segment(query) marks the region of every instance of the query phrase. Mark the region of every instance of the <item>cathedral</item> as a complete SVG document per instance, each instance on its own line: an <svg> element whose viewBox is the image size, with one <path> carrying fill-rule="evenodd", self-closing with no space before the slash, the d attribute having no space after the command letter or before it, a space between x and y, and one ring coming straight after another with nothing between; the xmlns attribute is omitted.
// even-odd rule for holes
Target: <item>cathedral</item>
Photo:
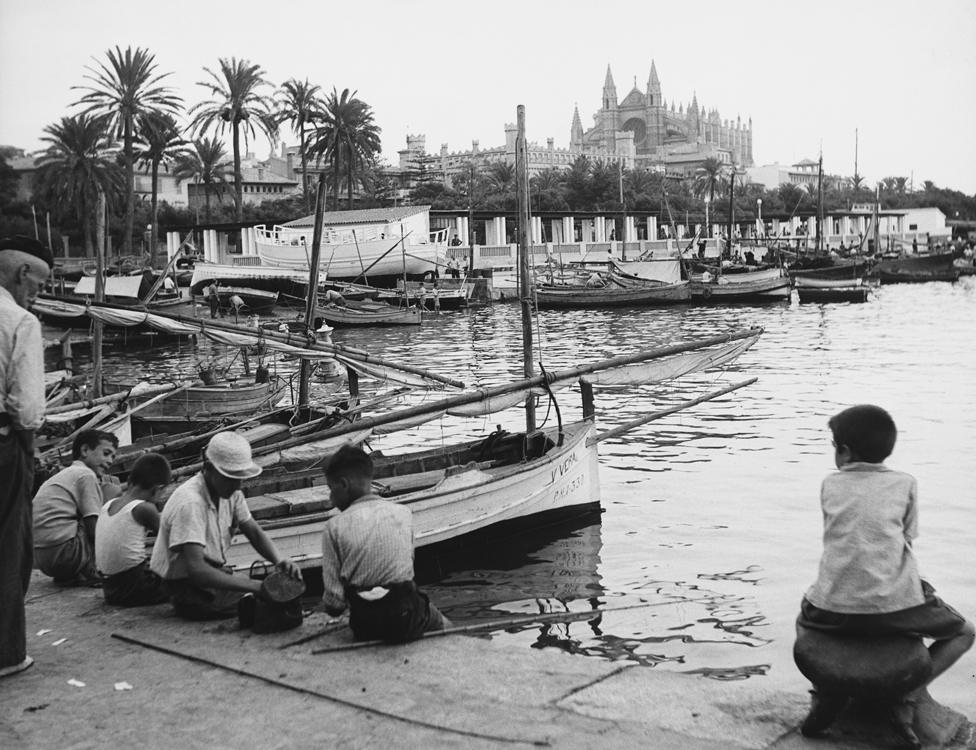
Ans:
<svg viewBox="0 0 976 750"><path fill-rule="evenodd" d="M752 121L744 126L739 118L734 121L722 120L717 110L707 111L699 105L695 94L687 108L682 104L676 109L674 100L668 105L663 95L655 65L653 60L645 92L636 86L618 104L617 90L608 64L602 97L602 106L594 116L594 126L584 132L577 107L574 112L570 140L570 151L584 154L595 159L622 159L628 167L664 169L671 175L692 175L705 159L712 158L741 167L753 166Z"/></svg>

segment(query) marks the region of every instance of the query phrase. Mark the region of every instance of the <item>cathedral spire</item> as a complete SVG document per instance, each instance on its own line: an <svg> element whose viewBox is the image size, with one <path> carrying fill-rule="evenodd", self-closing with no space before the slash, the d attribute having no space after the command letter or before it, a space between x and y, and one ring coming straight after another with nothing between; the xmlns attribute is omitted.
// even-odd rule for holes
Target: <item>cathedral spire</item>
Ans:
<svg viewBox="0 0 976 750"><path fill-rule="evenodd" d="M577 104L574 107L574 112L571 129L570 144L571 148L579 148L582 146L583 136L583 130Z"/></svg>
<svg viewBox="0 0 976 750"><path fill-rule="evenodd" d="M655 63L652 59L652 63L647 84L647 94L652 104L660 104L662 100L661 97L661 87Z"/></svg>
<svg viewBox="0 0 976 750"><path fill-rule="evenodd" d="M608 64L603 91L603 109L612 109L617 107L617 94L615 84L612 75L610 65Z"/></svg>

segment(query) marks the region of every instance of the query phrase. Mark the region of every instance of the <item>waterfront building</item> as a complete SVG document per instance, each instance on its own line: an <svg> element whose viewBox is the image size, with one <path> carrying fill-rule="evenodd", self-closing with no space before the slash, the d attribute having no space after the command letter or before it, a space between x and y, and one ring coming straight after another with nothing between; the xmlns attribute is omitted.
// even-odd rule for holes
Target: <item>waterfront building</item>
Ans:
<svg viewBox="0 0 976 750"><path fill-rule="evenodd" d="M802 187L811 186L815 188L818 180L818 160L804 159L792 165L783 165L776 163L759 166L754 166L746 168L746 178L748 182L761 185L768 190L774 190L785 183Z"/></svg>

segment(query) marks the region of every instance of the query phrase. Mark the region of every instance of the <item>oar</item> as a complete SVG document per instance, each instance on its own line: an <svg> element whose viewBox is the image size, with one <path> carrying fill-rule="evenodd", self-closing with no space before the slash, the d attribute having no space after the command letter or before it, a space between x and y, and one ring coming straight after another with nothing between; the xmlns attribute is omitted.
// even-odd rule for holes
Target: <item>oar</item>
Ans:
<svg viewBox="0 0 976 750"><path fill-rule="evenodd" d="M588 447L610 438L616 437L642 425L693 406L716 398L754 383L759 379L755 377L712 392L669 408L652 413L628 422L615 428L603 432L587 440Z"/></svg>
<svg viewBox="0 0 976 750"><path fill-rule="evenodd" d="M46 410L46 414L56 414L68 412L76 409L89 408L96 406L126 399L131 395L132 388L116 393L93 399L53 407ZM150 387L138 394L138 396L150 396L167 393L175 390L181 386L175 383L169 383Z"/></svg>
<svg viewBox="0 0 976 750"><path fill-rule="evenodd" d="M417 640L464 633L493 631L528 624L582 620L587 620L608 613L679 604L701 603L711 601L707 599L682 599L673 601L653 602L616 607L599 608L576 612L541 613L536 615L517 616L503 620L498 620L453 627L438 631L424 632ZM360 649L392 644L382 640L368 640L313 650L311 654L321 654ZM311 637L285 645L282 648L312 639ZM313 636L323 635L337 628L333 627Z"/></svg>

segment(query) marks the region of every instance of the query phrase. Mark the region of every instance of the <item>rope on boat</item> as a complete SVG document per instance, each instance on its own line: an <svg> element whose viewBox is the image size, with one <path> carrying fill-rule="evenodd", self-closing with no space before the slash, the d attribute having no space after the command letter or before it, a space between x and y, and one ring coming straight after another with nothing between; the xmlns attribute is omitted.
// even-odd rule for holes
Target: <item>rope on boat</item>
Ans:
<svg viewBox="0 0 976 750"><path fill-rule="evenodd" d="M111 637L126 643L225 671L264 682L271 685L318 698L343 706L392 720L445 733L510 744L518 744L545 747L551 746L548 741L511 737L455 728L412 718L348 700L319 691L260 674L252 671L235 667L168 647L144 641L119 633L112 633Z"/></svg>

